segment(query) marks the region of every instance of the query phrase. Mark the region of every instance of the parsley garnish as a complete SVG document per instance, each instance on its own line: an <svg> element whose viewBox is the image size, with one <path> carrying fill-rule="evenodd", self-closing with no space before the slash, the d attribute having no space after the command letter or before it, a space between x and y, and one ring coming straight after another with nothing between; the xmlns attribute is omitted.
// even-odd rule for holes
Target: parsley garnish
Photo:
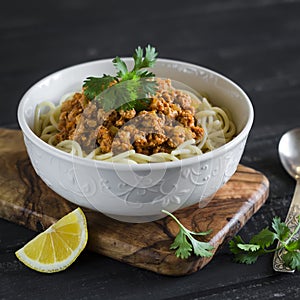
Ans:
<svg viewBox="0 0 300 300"><path fill-rule="evenodd" d="M194 238L193 235L203 236L211 233L211 230L204 232L195 232L191 231L184 227L176 217L172 214L166 210L162 210L162 212L168 215L174 219L179 226L180 229L179 232L175 238L174 242L171 244L170 249L177 249L175 253L176 256L182 259L188 258L191 254L192 250L194 251L194 254L203 257L210 257L213 255L212 250L214 249L210 244L206 242L202 242Z"/></svg>
<svg viewBox="0 0 300 300"><path fill-rule="evenodd" d="M145 49L145 57L144 54L144 50L140 47L138 47L133 55L134 63L133 69L129 72L127 65L121 58L117 57L112 61L117 70L116 76L107 75L105 74L101 77L89 77L84 80L83 88L85 96L90 100L95 100L99 102L106 111L113 109L120 110L126 110L135 109L138 111L145 109L150 105L150 96L156 93L157 87L156 81L152 78L156 75L144 68L154 67L157 55L155 48L148 45Z"/></svg>
<svg viewBox="0 0 300 300"><path fill-rule="evenodd" d="M109 87L111 85L117 81L117 78L109 75L104 74L101 78L93 77L89 77L85 79L83 87L84 89L84 93L87 98L91 100L93 99L103 91Z"/></svg>
<svg viewBox="0 0 300 300"><path fill-rule="evenodd" d="M293 240L295 235L296 235L300 228L300 216L298 216L298 224L294 231L291 231L287 225L278 217L274 217L272 224L273 231L269 230L268 227L262 230L257 234L250 239L249 243L245 243L240 236L236 236L230 241L229 246L231 251L235 256L235 262L250 264L255 263L259 256L268 253L270 253L284 249L283 260L286 265L292 269L300 271L300 239ZM274 248L269 249L276 241L279 241L279 246Z"/></svg>

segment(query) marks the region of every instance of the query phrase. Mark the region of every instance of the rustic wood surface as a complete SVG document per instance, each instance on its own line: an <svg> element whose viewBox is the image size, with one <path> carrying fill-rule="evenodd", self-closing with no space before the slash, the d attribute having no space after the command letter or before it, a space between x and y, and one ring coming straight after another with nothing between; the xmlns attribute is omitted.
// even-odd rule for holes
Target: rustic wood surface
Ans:
<svg viewBox="0 0 300 300"><path fill-rule="evenodd" d="M56 0L1 1L0 14L0 127L18 128L16 111L19 100L29 87L44 76L62 68L91 60L121 56L130 56L137 45L146 46L149 42L159 49L159 56L191 62L217 71L232 79L248 94L254 106L255 118L241 163L262 172L270 180L270 194L264 205L245 225L238 233L247 241L262 229L271 225L274 215L285 219L296 183L285 171L279 161L277 147L281 135L288 130L300 126L299 116L300 108L300 0L192 0L188 1L160 0L142 1ZM65 271L50 276L31 271L16 259L14 252L37 234L33 231L0 218L0 299L132 299L210 299L300 299L300 271L292 275L273 272L271 255L262 256L254 265L235 264L226 242L218 251L211 262L201 270L188 276L174 277L161 275L128 265L90 251L84 251L72 266Z"/></svg>
<svg viewBox="0 0 300 300"><path fill-rule="evenodd" d="M173 250L168 249L178 232L178 225L169 217L153 222L135 224L120 222L88 209L84 209L87 219L89 234L88 248L93 251L135 266L166 275L186 275L194 272L204 267L212 258L200 258L194 255L185 260L176 257ZM63 216L77 207L58 195L46 186L33 170L24 145L20 130L0 129L0 217L38 232L44 230ZM220 245L238 232L245 223L263 204L267 198L269 190L269 183L266 177L253 169L245 167L240 165L237 171L228 183L219 190L207 206L200 208L198 204L179 210L175 215L186 227L194 231L206 231L211 229L213 233L201 240L212 243L215 253Z"/></svg>

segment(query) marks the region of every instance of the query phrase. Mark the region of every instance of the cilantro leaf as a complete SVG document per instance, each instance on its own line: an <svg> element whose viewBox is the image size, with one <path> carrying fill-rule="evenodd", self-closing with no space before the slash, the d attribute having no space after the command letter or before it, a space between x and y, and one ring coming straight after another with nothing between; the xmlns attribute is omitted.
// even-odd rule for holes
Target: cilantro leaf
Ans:
<svg viewBox="0 0 300 300"><path fill-rule="evenodd" d="M146 79L141 79L137 78L130 80L122 81L115 85L105 90L97 96L96 95L95 101L99 102L105 111L108 111L114 109L118 111L121 110L127 111L126 110L134 109L138 112L145 109L150 105L151 100L148 96L154 94L156 86L153 82Z"/></svg>
<svg viewBox="0 0 300 300"><path fill-rule="evenodd" d="M238 235L238 236L233 237L233 239L229 241L229 247L230 251L234 254L238 254L242 252L241 250L242 249L237 246L240 244L244 244L244 242L241 237L241 236Z"/></svg>
<svg viewBox="0 0 300 300"><path fill-rule="evenodd" d="M189 238L193 246L194 252L197 255L203 257L210 257L213 255L212 251L214 248L214 247L210 245L210 244L206 242L202 242L197 240L191 236L189 236Z"/></svg>
<svg viewBox="0 0 300 300"><path fill-rule="evenodd" d="M260 254L256 252L241 252L236 255L235 256L234 261L239 263L252 264L256 262Z"/></svg>
<svg viewBox="0 0 300 300"><path fill-rule="evenodd" d="M192 248L191 244L187 241L187 238L182 229L180 227L180 230L175 239L173 243L171 244L170 249L177 249L175 253L176 256L182 259L184 259L188 258L191 254Z"/></svg>
<svg viewBox="0 0 300 300"><path fill-rule="evenodd" d="M272 224L272 228L273 228L276 234L276 238L281 241L287 239L291 232L287 225L283 222L280 221L282 220L278 217L274 217L273 220Z"/></svg>
<svg viewBox="0 0 300 300"><path fill-rule="evenodd" d="M296 268L299 272L300 270L300 252L298 251L289 251L282 255L284 263L292 269L295 270Z"/></svg>
<svg viewBox="0 0 300 300"><path fill-rule="evenodd" d="M141 47L139 46L138 46L133 55L134 62L134 66L133 70L135 71L141 68L143 59L143 51Z"/></svg>
<svg viewBox="0 0 300 300"><path fill-rule="evenodd" d="M139 99L139 101L135 101L135 100L127 102L123 104L115 110L118 110L116 111L122 110L127 111L125 110L135 109L137 113L138 112L145 110L148 108L151 102L152 101L148 98L142 98L144 99Z"/></svg>
<svg viewBox="0 0 300 300"><path fill-rule="evenodd" d="M134 66L133 71L136 71L143 68L153 67L154 63L155 65L156 58L158 54L155 48L148 45L145 49L145 56L143 59L143 50L140 46L135 50L135 54L133 56L135 65L134 63Z"/></svg>
<svg viewBox="0 0 300 300"><path fill-rule="evenodd" d="M183 226L175 216L166 210L162 210L162 212L173 218L180 228L179 232L175 238L174 242L171 244L170 249L177 249L175 253L176 256L182 259L188 258L191 254L193 249L194 254L203 257L211 257L213 254L212 249L213 251L214 247L208 243L199 241L194 238L191 234L202 235L206 235L211 232L210 230L206 232L194 232L189 230Z"/></svg>
<svg viewBox="0 0 300 300"><path fill-rule="evenodd" d="M236 236L229 242L229 246L231 253L235 254L234 261L240 263L252 264L252 263L256 262L256 261L260 254L259 251L256 251L260 248L257 244L257 247L253 247L251 244L252 247L249 247L249 244L245 244L245 243L241 237L242 236Z"/></svg>
<svg viewBox="0 0 300 300"><path fill-rule="evenodd" d="M151 72L150 72L147 70L138 70L136 73L136 75L142 78L147 78L156 76Z"/></svg>
<svg viewBox="0 0 300 300"><path fill-rule="evenodd" d="M286 249L289 251L300 250L300 239L296 240L294 240L290 242L286 245Z"/></svg>
<svg viewBox="0 0 300 300"><path fill-rule="evenodd" d="M126 63L117 56L117 57L112 60L114 61L112 61L114 65L118 71L117 76L122 78L124 76L128 73L128 71Z"/></svg>
<svg viewBox="0 0 300 300"><path fill-rule="evenodd" d="M257 234L252 237L249 243L252 244L256 244L263 248L268 247L272 244L276 238L276 235L271 231L267 228L266 228L262 230Z"/></svg>
<svg viewBox="0 0 300 300"><path fill-rule="evenodd" d="M255 262L259 256L264 254L273 252L283 250L283 259L284 263L292 269L296 269L300 271L300 239L293 240L298 232L300 228L300 215L298 218L298 224L292 232L286 223L282 222L279 217L273 217L272 227L274 230L274 232L266 228L262 230L251 238L249 244L245 243L240 236L236 236L229 242L229 246L230 250L234 255L234 259L236 262L250 264ZM272 249L268 248L274 244L275 240L279 240L280 242L279 246Z"/></svg>
<svg viewBox="0 0 300 300"><path fill-rule="evenodd" d="M241 250L254 252L260 249L260 246L259 245L251 244L245 244L239 243L241 244L237 244L237 247L241 249Z"/></svg>
<svg viewBox="0 0 300 300"><path fill-rule="evenodd" d="M112 76L104 74L101 78L95 77L89 77L84 80L83 88L85 96L89 99L91 100L93 99L99 94L106 89L112 84L116 82L116 78Z"/></svg>

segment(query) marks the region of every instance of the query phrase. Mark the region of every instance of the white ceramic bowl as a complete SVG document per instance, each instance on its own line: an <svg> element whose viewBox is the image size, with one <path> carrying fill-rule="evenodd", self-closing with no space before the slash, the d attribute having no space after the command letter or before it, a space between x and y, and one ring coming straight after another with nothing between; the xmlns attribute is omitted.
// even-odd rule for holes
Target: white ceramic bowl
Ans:
<svg viewBox="0 0 300 300"><path fill-rule="evenodd" d="M235 172L243 152L248 134L253 122L253 110L250 100L240 87L225 77L209 69L183 62L159 58L153 70L157 77L166 77L182 82L201 93L205 93L214 105L226 107L231 113L238 130L238 134L233 140L221 147L203 155L174 162L133 165L116 164L91 160L72 156L49 145L36 136L32 131L35 105L45 100L57 103L61 96L69 92L80 90L83 80L89 76L100 76L104 73L109 74L116 74L110 58L86 63L67 68L52 74L41 80L30 88L21 100L18 109L18 118L23 134L28 153L35 171L50 188L63 197L75 204L95 210L122 221L133 222L146 222L164 217L160 210L165 209L171 212L177 209L197 203L202 206L213 196L220 187L226 183ZM125 62L132 65L132 60L126 57Z"/></svg>

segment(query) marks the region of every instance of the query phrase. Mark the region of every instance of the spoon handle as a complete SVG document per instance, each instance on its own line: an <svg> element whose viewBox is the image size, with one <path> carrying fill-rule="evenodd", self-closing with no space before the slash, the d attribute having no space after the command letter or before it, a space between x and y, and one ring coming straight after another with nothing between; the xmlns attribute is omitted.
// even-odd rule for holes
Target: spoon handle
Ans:
<svg viewBox="0 0 300 300"><path fill-rule="evenodd" d="M297 219L300 214L300 179L297 179L296 187L295 190L294 194L285 222L289 228L293 231L294 231L297 226L298 222ZM276 271L280 272L293 273L294 271L285 265L282 256L284 253L284 249L283 249L276 252L275 253L273 261L273 269ZM300 231L292 238L294 239L298 239L300 235Z"/></svg>

